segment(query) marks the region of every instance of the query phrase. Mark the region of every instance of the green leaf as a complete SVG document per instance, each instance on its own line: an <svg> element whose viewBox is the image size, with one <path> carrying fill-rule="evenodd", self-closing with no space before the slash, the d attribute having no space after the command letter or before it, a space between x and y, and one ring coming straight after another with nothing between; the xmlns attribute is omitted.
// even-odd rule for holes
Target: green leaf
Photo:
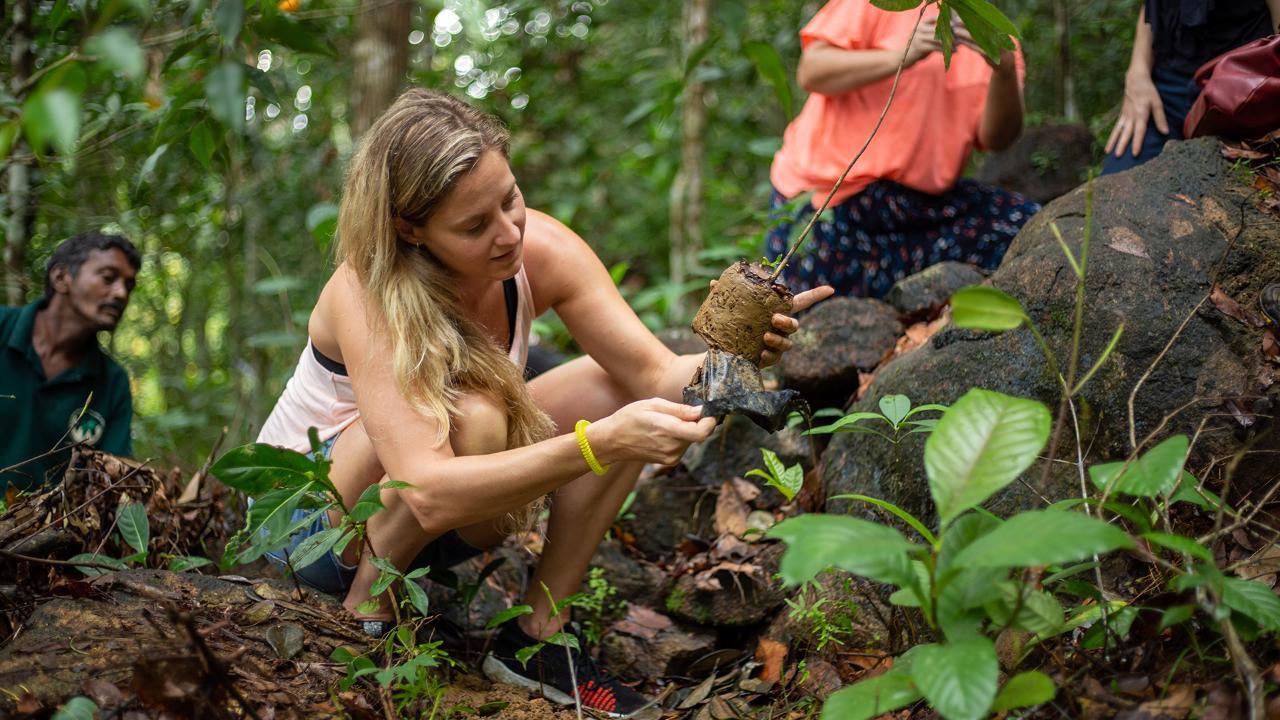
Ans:
<svg viewBox="0 0 1280 720"><path fill-rule="evenodd" d="M364 522L384 508L380 495L382 489L379 484L372 484L364 490L351 510L349 516L352 522Z"/></svg>
<svg viewBox="0 0 1280 720"><path fill-rule="evenodd" d="M975 512L961 515L950 526L941 541L936 568L940 584L946 580L958 554L979 538L989 533L1002 523L999 519L982 513Z"/></svg>
<svg viewBox="0 0 1280 720"><path fill-rule="evenodd" d="M123 562L115 558L94 553L81 553L72 557L67 561L72 563L83 562L88 562L108 566L116 570L124 570L128 568ZM77 565L77 569L86 575L93 576L104 574L108 571L101 568Z"/></svg>
<svg viewBox="0 0 1280 720"><path fill-rule="evenodd" d="M897 12L910 10L918 7L925 0L871 0L871 4L883 10Z"/></svg>
<svg viewBox="0 0 1280 720"><path fill-rule="evenodd" d="M205 79L205 94L209 104L209 111L220 121L236 133L243 131L245 123L245 108L246 90L244 66L239 62L225 61L209 73Z"/></svg>
<svg viewBox="0 0 1280 720"><path fill-rule="evenodd" d="M963 6L974 15L980 18L983 22L994 30L1009 36L1018 37L1019 32L1015 24L998 9L986 0L951 0L952 7L958 11ZM1007 48L1012 49L1013 46L1011 42Z"/></svg>
<svg viewBox="0 0 1280 720"><path fill-rule="evenodd" d="M1171 492L1177 485L1183 473L1183 467L1189 448L1189 441L1186 435L1176 435L1166 439L1129 464L1118 480L1113 480L1125 465L1121 461L1091 466L1088 473L1094 485L1101 490L1110 487L1112 491L1138 497L1154 497Z"/></svg>
<svg viewBox="0 0 1280 720"><path fill-rule="evenodd" d="M336 231L338 214L338 207L332 203L323 202L314 205L308 209L305 220L306 228L322 249L327 249Z"/></svg>
<svg viewBox="0 0 1280 720"><path fill-rule="evenodd" d="M780 104L788 119L794 115L790 82L781 57L777 50L771 45L759 42L746 42L742 48L753 63L760 76L773 87Z"/></svg>
<svg viewBox="0 0 1280 720"><path fill-rule="evenodd" d="M381 485L382 489L387 490L405 489L414 487L412 484L404 481L396 480L389 480L382 481Z"/></svg>
<svg viewBox="0 0 1280 720"><path fill-rule="evenodd" d="M250 495L257 495L276 487L297 487L310 484L313 480L317 466L316 461L298 452L261 443L255 443L234 448L223 455L211 466L211 472L224 484Z"/></svg>
<svg viewBox="0 0 1280 720"><path fill-rule="evenodd" d="M987 613L997 625L1007 625L1031 632L1041 637L1046 637L1056 634L1064 623L1064 614L1061 604L1049 593L1032 589L1013 582L999 583L1000 597L986 605ZM1013 614L1017 607L1017 615Z"/></svg>
<svg viewBox="0 0 1280 720"><path fill-rule="evenodd" d="M69 700L52 715L52 720L94 720L99 708L92 700L84 696L76 696Z"/></svg>
<svg viewBox="0 0 1280 720"><path fill-rule="evenodd" d="M201 567L214 565L211 559L199 556L175 556L169 559L168 570L175 572L184 572Z"/></svg>
<svg viewBox="0 0 1280 720"><path fill-rule="evenodd" d="M357 607L357 612L364 614L371 614L379 610L380 607L380 603L376 596L361 602Z"/></svg>
<svg viewBox="0 0 1280 720"><path fill-rule="evenodd" d="M138 178L139 184L148 180L154 173L155 168L162 156L166 153L169 146L168 144L161 144L152 152L147 157L140 168Z"/></svg>
<svg viewBox="0 0 1280 720"><path fill-rule="evenodd" d="M934 35L941 45L944 64L944 69L949 70L950 61L956 45L952 23L952 10L950 0L939 0L939 14Z"/></svg>
<svg viewBox="0 0 1280 720"><path fill-rule="evenodd" d="M984 0L950 0L951 6L958 16L983 54L992 60L998 62L1004 49L1012 50L1014 46L1009 34L998 29L984 14L989 10L1016 34L1016 29L1012 29L1012 25L999 11L994 9Z"/></svg>
<svg viewBox="0 0 1280 720"><path fill-rule="evenodd" d="M149 526L147 514L145 507L138 503L130 503L118 509L116 517L117 526L124 540L138 553L146 553L149 540Z"/></svg>
<svg viewBox="0 0 1280 720"><path fill-rule="evenodd" d="M832 566L875 580L904 586L912 581L909 553L913 547L894 529L857 518L819 514L809 514L788 519L769 529L766 535L784 540L788 546L781 559L780 573L785 583L793 586L809 581L820 572Z"/></svg>
<svg viewBox="0 0 1280 720"><path fill-rule="evenodd" d="M289 563L295 572L309 566L322 558L326 553L330 552L344 532L344 528L338 527L324 530L306 537L288 556Z"/></svg>
<svg viewBox="0 0 1280 720"><path fill-rule="evenodd" d="M890 395L882 397L879 401L879 407L881 412L890 423L895 427L899 426L904 419L908 416L911 408L911 402L907 396L898 394L900 395Z"/></svg>
<svg viewBox="0 0 1280 720"><path fill-rule="evenodd" d="M859 494L842 494L828 498L828 500L844 499L862 501L884 509L901 519L914 529L931 545L936 545L937 541L935 537L920 520L907 511L887 501Z"/></svg>
<svg viewBox="0 0 1280 720"><path fill-rule="evenodd" d="M395 582L399 575L395 572L390 572L383 570L371 585L370 592L371 597L377 597L384 593Z"/></svg>
<svg viewBox="0 0 1280 720"><path fill-rule="evenodd" d="M211 170L211 160L217 148L218 143L213 132L208 123L202 121L194 126L188 140L188 147L195 158L199 161L206 171Z"/></svg>
<svg viewBox="0 0 1280 720"><path fill-rule="evenodd" d="M493 629L514 618L524 615L528 615L533 613L532 607L526 604L514 606L500 612L487 622L486 629Z"/></svg>
<svg viewBox="0 0 1280 720"><path fill-rule="evenodd" d="M1268 630L1280 629L1280 600L1272 589L1259 582L1228 577L1224 578L1221 596L1222 603L1232 610L1240 613L1255 621L1261 627Z"/></svg>
<svg viewBox="0 0 1280 720"><path fill-rule="evenodd" d="M1194 604L1185 604L1169 607L1163 611L1158 627L1158 631L1162 631L1168 628L1182 623L1192 618L1197 608Z"/></svg>
<svg viewBox="0 0 1280 720"><path fill-rule="evenodd" d="M789 502L794 499L796 495L803 486L803 471L800 465L797 464L787 468L781 476L775 480L771 479L768 484L778 490L785 498Z"/></svg>
<svg viewBox="0 0 1280 720"><path fill-rule="evenodd" d="M1153 544L1209 562L1213 562L1213 556L1209 549L1200 544L1193 539L1185 536L1156 532L1148 532L1141 535L1144 539Z"/></svg>
<svg viewBox="0 0 1280 720"><path fill-rule="evenodd" d="M996 713L1012 709L1037 705L1048 702L1056 696L1056 686L1049 676L1039 671L1030 671L1017 674L1008 680L997 696L991 708L991 712Z"/></svg>
<svg viewBox="0 0 1280 720"><path fill-rule="evenodd" d="M1028 319L1019 301L1004 292L989 286L970 286L958 290L951 298L952 319L955 327L992 331L1001 331L1014 329L1022 325ZM944 25L939 23L940 29Z"/></svg>
<svg viewBox="0 0 1280 720"><path fill-rule="evenodd" d="M528 660L544 647L545 643L540 642L533 645L522 648L516 651L515 655L515 659L521 663L522 667L527 667Z"/></svg>
<svg viewBox="0 0 1280 720"><path fill-rule="evenodd" d="M403 583L403 587L410 602L415 609L424 617L428 615L430 606L428 597L421 585L411 580L408 580Z"/></svg>
<svg viewBox="0 0 1280 720"><path fill-rule="evenodd" d="M1206 510L1216 511L1219 507L1225 507L1227 514L1234 514L1233 508L1224 505L1221 498L1209 490L1200 488L1197 479L1189 473L1184 470L1180 481L1175 490L1170 497L1170 503L1183 502L1188 502Z"/></svg>
<svg viewBox="0 0 1280 720"><path fill-rule="evenodd" d="M1040 403L976 388L969 391L947 410L925 444L925 464L931 492L944 526L965 510L978 505L1013 481L1034 462L1048 439L1051 420L1049 411Z"/></svg>
<svg viewBox="0 0 1280 720"><path fill-rule="evenodd" d="M14 119L0 125L0 162L3 162L8 156L13 145L17 139L21 126L20 120Z"/></svg>
<svg viewBox="0 0 1280 720"><path fill-rule="evenodd" d="M1025 567L1072 562L1114 549L1133 547L1134 543L1124 532L1100 520L1075 512L1047 511L1020 512L961 551L955 561L957 565L975 567Z"/></svg>
<svg viewBox="0 0 1280 720"><path fill-rule="evenodd" d="M945 644L930 644L917 647L911 667L911 677L937 712L949 720L978 720L986 715L996 695L999 669L994 644L986 637L976 636Z"/></svg>
<svg viewBox="0 0 1280 720"><path fill-rule="evenodd" d="M79 138L81 118L81 97L65 87L38 91L24 103L22 117L25 135L38 154L50 145L63 155L73 155Z"/></svg>
<svg viewBox="0 0 1280 720"><path fill-rule="evenodd" d="M90 54L96 56L103 65L133 80L137 80L143 77L146 71L146 58L143 50L132 33L120 27L112 27L90 38L86 43L85 49Z"/></svg>
<svg viewBox="0 0 1280 720"><path fill-rule="evenodd" d="M577 637L571 634L564 632L557 632L545 640L545 644L552 644L564 647L565 646L575 649L580 649Z"/></svg>
<svg viewBox="0 0 1280 720"><path fill-rule="evenodd" d="M252 30L263 38L277 42L296 52L323 55L330 57L338 57L334 46L324 40L323 36L312 27L305 26L301 23L292 21L280 15L265 15L252 25Z"/></svg>
<svg viewBox="0 0 1280 720"><path fill-rule="evenodd" d="M776 479L780 479L785 472L785 466L776 453L766 448L760 448L766 468L771 476Z"/></svg>
<svg viewBox="0 0 1280 720"><path fill-rule="evenodd" d="M916 702L923 696L909 675L895 668L879 676L862 681L838 691L830 696L823 707L821 720L869 720Z"/></svg>
<svg viewBox="0 0 1280 720"><path fill-rule="evenodd" d="M245 19L245 10L243 0L218 0L213 17L214 25L223 39L224 46L231 47L236 44Z"/></svg>

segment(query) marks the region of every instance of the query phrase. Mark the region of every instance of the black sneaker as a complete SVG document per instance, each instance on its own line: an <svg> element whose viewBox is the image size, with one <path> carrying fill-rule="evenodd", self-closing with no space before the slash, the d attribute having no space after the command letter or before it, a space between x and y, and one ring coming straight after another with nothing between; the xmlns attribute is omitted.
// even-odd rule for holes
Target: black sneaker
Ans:
<svg viewBox="0 0 1280 720"><path fill-rule="evenodd" d="M1280 283L1271 283L1263 288L1259 296L1259 305L1265 319L1270 325L1280 327Z"/></svg>
<svg viewBox="0 0 1280 720"><path fill-rule="evenodd" d="M484 673L493 681L522 687L539 692L544 698L562 705L575 705L574 678L582 706L609 717L620 718L637 717L640 712L650 708L656 718L659 714L652 701L624 684L595 663L588 654L575 649L551 644L545 645L523 665L514 657L521 649L536 645L538 641L527 635L513 621L501 626L482 665ZM573 664L572 675L569 666L570 656Z"/></svg>

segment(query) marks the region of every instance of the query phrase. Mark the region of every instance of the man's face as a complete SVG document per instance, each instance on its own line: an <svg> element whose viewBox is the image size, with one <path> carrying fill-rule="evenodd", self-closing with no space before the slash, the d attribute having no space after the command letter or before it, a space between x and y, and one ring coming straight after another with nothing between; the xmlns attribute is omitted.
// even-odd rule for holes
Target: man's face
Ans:
<svg viewBox="0 0 1280 720"><path fill-rule="evenodd" d="M55 272L60 274L58 286L68 288L65 297L74 312L96 331L114 329L122 318L135 284L137 274L122 251L115 247L104 250L93 250L74 277L70 277L65 269L59 267Z"/></svg>

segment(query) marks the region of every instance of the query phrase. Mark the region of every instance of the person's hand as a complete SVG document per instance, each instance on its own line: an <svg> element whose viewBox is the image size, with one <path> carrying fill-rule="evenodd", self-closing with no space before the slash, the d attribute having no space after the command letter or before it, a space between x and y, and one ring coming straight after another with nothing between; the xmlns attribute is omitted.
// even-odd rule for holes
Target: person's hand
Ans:
<svg viewBox="0 0 1280 720"><path fill-rule="evenodd" d="M1105 146L1104 152L1110 154L1114 151L1115 157L1120 157L1128 145L1132 154L1135 158L1140 153L1147 130L1149 119L1154 119L1156 127L1161 133L1167 135L1169 130L1160 96L1148 73L1140 72L1130 72L1126 76L1124 101L1117 121Z"/></svg>
<svg viewBox="0 0 1280 720"><path fill-rule="evenodd" d="M761 355L761 367L767 367L776 363L780 358L781 354L792 347L792 341L787 337L799 329L799 322L796 318L776 312L772 318L773 330L764 334L766 348ZM798 313L833 295L835 291L831 286L820 286L798 294L793 299L792 312Z"/></svg>
<svg viewBox="0 0 1280 720"><path fill-rule="evenodd" d="M611 415L592 424L586 429L589 443L600 462L606 465L616 461L637 460L671 466L678 461L691 443L704 441L716 426L715 417L701 418L701 408L672 402L661 398L652 398L631 403Z"/></svg>
<svg viewBox="0 0 1280 720"><path fill-rule="evenodd" d="M957 45L967 47L977 52L992 69L998 72L1011 73L1016 72L1015 60L1013 52L1006 49L1001 50L999 58L995 60L991 59L976 42L966 27L957 19L953 24L954 37Z"/></svg>
<svg viewBox="0 0 1280 720"><path fill-rule="evenodd" d="M941 45L935 36L938 17L934 15L923 19L916 27L915 31L909 41L907 47L899 51L905 51L904 69L909 68L932 53L941 50Z"/></svg>

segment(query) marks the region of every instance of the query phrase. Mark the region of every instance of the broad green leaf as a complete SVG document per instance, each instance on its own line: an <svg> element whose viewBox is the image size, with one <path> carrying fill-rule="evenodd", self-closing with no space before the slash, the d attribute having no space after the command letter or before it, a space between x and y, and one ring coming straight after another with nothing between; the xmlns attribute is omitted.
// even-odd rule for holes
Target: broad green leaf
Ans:
<svg viewBox="0 0 1280 720"><path fill-rule="evenodd" d="M898 394L900 395L889 395L882 397L879 401L879 408L881 412L893 426L897 427L909 414L911 407L911 402L907 396Z"/></svg>
<svg viewBox="0 0 1280 720"><path fill-rule="evenodd" d="M1013 481L1034 462L1048 439L1051 419L1049 411L1040 403L976 388L969 391L947 410L925 444L925 464L931 492L943 526L966 510L978 505Z"/></svg>
<svg viewBox="0 0 1280 720"><path fill-rule="evenodd" d="M1273 590L1260 582L1229 577L1224 579L1221 596L1222 603L1231 609L1244 615L1255 621L1261 627L1268 630L1280 629L1280 599Z"/></svg>
<svg viewBox="0 0 1280 720"><path fill-rule="evenodd" d="M169 559L168 569L175 572L183 572L206 566L210 566L214 563L208 558L197 556L176 556Z"/></svg>
<svg viewBox="0 0 1280 720"><path fill-rule="evenodd" d="M14 119L0 125L0 162L3 162L8 156L13 145L17 139L21 126L20 119Z"/></svg>
<svg viewBox="0 0 1280 720"><path fill-rule="evenodd" d="M1000 525L1002 521L988 515L974 512L962 515L953 522L942 539L938 556L936 571L941 584L946 581L954 563L956 556L976 540L990 532Z"/></svg>
<svg viewBox="0 0 1280 720"><path fill-rule="evenodd" d="M993 622L999 626L1009 626L1029 631L1041 637L1048 637L1058 632L1064 622L1064 612L1059 602L1050 594L1011 582L1003 582L998 584L1000 596L986 605L986 610ZM1018 613L1014 617L1015 607Z"/></svg>
<svg viewBox="0 0 1280 720"><path fill-rule="evenodd" d="M784 540L788 545L780 561L780 574L787 585L796 585L809 581L822 571L832 566L882 582L903 585L912 581L909 553L913 546L892 528L856 518L821 514L809 514L788 519L768 530L767 535Z"/></svg>
<svg viewBox="0 0 1280 720"><path fill-rule="evenodd" d="M429 567L421 567L407 573L404 575L405 580L413 580L428 575L432 569Z"/></svg>
<svg viewBox="0 0 1280 720"><path fill-rule="evenodd" d="M1203 509L1216 511L1220 507L1224 507L1227 513L1234 513L1230 506L1224 506L1221 498L1211 491L1198 487L1199 483L1196 478L1189 473L1184 471L1177 487L1170 497L1170 503L1183 502L1189 502Z"/></svg>
<svg viewBox="0 0 1280 720"><path fill-rule="evenodd" d="M370 590L371 597L377 597L384 593L398 578L397 573L383 570L371 585Z"/></svg>
<svg viewBox="0 0 1280 720"><path fill-rule="evenodd" d="M1015 24L998 9L986 0L951 0L952 7L958 10L962 5L979 17L996 31L1015 37L1019 36L1019 32Z"/></svg>
<svg viewBox="0 0 1280 720"><path fill-rule="evenodd" d="M776 453L766 448L760 448L766 468L772 477L780 479L785 471L785 465L777 455Z"/></svg>
<svg viewBox="0 0 1280 720"><path fill-rule="evenodd" d="M952 319L955 327L992 331L1002 331L1017 328L1028 319L1019 301L1004 292L989 286L970 286L958 290L951 298Z"/></svg>
<svg viewBox="0 0 1280 720"><path fill-rule="evenodd" d="M133 80L139 80L146 72L146 60L144 52L132 33L121 27L112 27L90 38L86 43L85 50L97 58L105 66Z"/></svg>
<svg viewBox="0 0 1280 720"><path fill-rule="evenodd" d="M192 130L188 142L188 147L195 158L199 161L206 171L210 170L212 158L217 148L218 143L212 130L206 122L202 122L196 124Z"/></svg>
<svg viewBox="0 0 1280 720"><path fill-rule="evenodd" d="M389 560L385 558L376 556L370 558L370 563L379 569L385 572L391 573L399 577L401 574L400 570Z"/></svg>
<svg viewBox="0 0 1280 720"><path fill-rule="evenodd" d="M522 667L527 667L528 660L544 647L545 643L540 643L519 649L515 653L515 659L521 663Z"/></svg>
<svg viewBox="0 0 1280 720"><path fill-rule="evenodd" d="M803 486L803 471L800 465L796 464L786 469L782 475L775 481L770 480L769 485L774 487L782 493L788 502L794 499L796 495Z"/></svg>
<svg viewBox="0 0 1280 720"><path fill-rule="evenodd" d="M338 212L336 204L324 202L313 205L307 212L305 220L307 229L322 249L327 249L336 231Z"/></svg>
<svg viewBox="0 0 1280 720"><path fill-rule="evenodd" d="M1189 449L1189 441L1186 435L1175 435L1163 441L1129 464L1118 480L1114 479L1125 463L1115 462L1089 467L1089 475L1094 485L1101 490L1110 486L1111 491L1139 497L1154 497L1171 492L1178 483L1183 473L1183 465Z"/></svg>
<svg viewBox="0 0 1280 720"><path fill-rule="evenodd" d="M985 717L996 695L999 669L994 644L986 637L976 636L945 644L929 644L917 648L911 667L911 677L936 711L949 720L978 720Z"/></svg>
<svg viewBox="0 0 1280 720"><path fill-rule="evenodd" d="M67 561L72 563L85 562L108 566L116 570L124 570L128 568L123 562L115 558L94 553L81 553L72 557ZM77 565L77 569L86 575L93 576L104 574L109 571L97 567L81 566Z"/></svg>
<svg viewBox="0 0 1280 720"><path fill-rule="evenodd" d="M517 617L534 613L532 607L526 604L517 605L502 611L489 620L485 627L488 629L493 629L510 620Z"/></svg>
<svg viewBox="0 0 1280 720"><path fill-rule="evenodd" d="M167 152L169 144L161 144L145 159L139 171L138 180L139 184L148 180L154 173L156 167L161 157Z"/></svg>
<svg viewBox="0 0 1280 720"><path fill-rule="evenodd" d="M1116 640L1122 641L1126 639L1134 621L1137 617L1140 608L1130 605L1118 609L1107 614L1104 622L1102 618L1091 626L1080 639L1080 646L1085 649L1094 649L1103 647L1105 641L1113 646Z"/></svg>
<svg viewBox="0 0 1280 720"><path fill-rule="evenodd" d="M1209 562L1213 562L1213 556L1209 549L1200 544L1193 539L1185 536L1156 532L1148 532L1141 535L1144 539L1153 544Z"/></svg>
<svg viewBox="0 0 1280 720"><path fill-rule="evenodd" d="M823 707L821 720L869 720L916 702L923 696L911 678L906 673L894 668L883 674L842 689L831 695Z"/></svg>
<svg viewBox="0 0 1280 720"><path fill-rule="evenodd" d="M809 430L804 433L805 435L822 434L828 434L836 432L850 432L856 429L856 424L864 420L878 420L882 422L886 420L882 415L872 412L855 412L844 416L835 422L829 425L816 427ZM855 427L848 427L853 424Z"/></svg>
<svg viewBox="0 0 1280 720"><path fill-rule="evenodd" d="M1134 547L1132 539L1122 531L1100 520L1075 512L1049 511L1030 511L1017 514L961 551L955 560L955 565L975 567L1024 567L1073 562L1115 549Z"/></svg>
<svg viewBox="0 0 1280 720"><path fill-rule="evenodd" d="M424 617L428 615L430 607L428 596L423 588L416 582L409 580L404 582L402 586L412 606Z"/></svg>
<svg viewBox="0 0 1280 720"><path fill-rule="evenodd" d="M918 7L925 0L871 0L871 4L883 10L896 12L910 10Z"/></svg>
<svg viewBox="0 0 1280 720"><path fill-rule="evenodd" d="M52 715L52 720L93 720L97 715L98 707L90 698L83 696L76 696L69 700Z"/></svg>
<svg viewBox="0 0 1280 720"><path fill-rule="evenodd" d="M1012 28L1012 24L984 0L950 0L950 4L983 54L994 61L999 61L1003 49L1013 50L1014 46L1009 34L998 29L984 14L988 10L993 12L1002 21L1001 25ZM1012 32L1016 34L1016 28ZM977 9L981 6L982 10Z"/></svg>
<svg viewBox="0 0 1280 720"><path fill-rule="evenodd" d="M772 45L759 42L746 42L742 48L753 63L760 76L773 87L780 104L788 119L794 115L790 80L780 54Z"/></svg>
<svg viewBox="0 0 1280 720"><path fill-rule="evenodd" d="M1163 630L1182 623L1192 618L1197 608L1195 604L1184 604L1172 606L1163 611L1158 627L1159 632Z"/></svg>
<svg viewBox="0 0 1280 720"><path fill-rule="evenodd" d="M306 537L288 556L289 563L295 572L309 566L319 560L327 553L331 551L345 530L340 527L327 529Z"/></svg>
<svg viewBox="0 0 1280 720"><path fill-rule="evenodd" d="M404 481L396 480L386 480L381 483L382 489L387 490L405 489L414 487L412 484Z"/></svg>
<svg viewBox="0 0 1280 720"><path fill-rule="evenodd" d="M351 508L349 516L352 522L360 523L365 521L384 508L380 495L382 489L379 484L373 484L366 488L359 497L355 505Z"/></svg>
<svg viewBox="0 0 1280 720"><path fill-rule="evenodd" d="M147 514L145 507L139 503L130 503L118 509L116 519L117 526L124 540L138 553L146 553L149 541L149 526Z"/></svg>
<svg viewBox="0 0 1280 720"><path fill-rule="evenodd" d="M951 0L939 0L939 13L935 31L935 37L940 42L944 65L944 69L949 70L950 61L956 45L953 26Z"/></svg>
<svg viewBox="0 0 1280 720"><path fill-rule="evenodd" d="M78 142L81 122L81 97L67 88L40 89L24 103L22 117L25 135L37 153L41 153L50 145L64 156L73 155Z"/></svg>
<svg viewBox="0 0 1280 720"><path fill-rule="evenodd" d="M237 134L244 129L246 91L244 67L240 62L226 61L216 67L206 76L204 85L210 113Z"/></svg>
<svg viewBox="0 0 1280 720"><path fill-rule="evenodd" d="M996 713L1017 708L1034 706L1048 702L1056 696L1056 686L1050 677L1039 671L1030 671L1017 674L1008 680L995 699L990 711Z"/></svg>
<svg viewBox="0 0 1280 720"><path fill-rule="evenodd" d="M920 520L907 511L887 501L859 494L843 494L829 497L828 500L844 499L862 501L879 507L893 514L905 522L914 529L931 545L936 545L937 541L935 537Z"/></svg>
<svg viewBox="0 0 1280 720"><path fill-rule="evenodd" d="M213 18L214 24L222 38L224 46L230 47L235 45L239 37L245 16L245 9L243 0L217 0Z"/></svg>
<svg viewBox="0 0 1280 720"><path fill-rule="evenodd" d="M557 632L543 641L547 644L552 644L560 646L566 646L575 649L579 649L579 642L576 636L565 632Z"/></svg>
<svg viewBox="0 0 1280 720"><path fill-rule="evenodd" d="M261 443L255 443L234 448L223 455L212 465L211 472L223 483L249 495L258 495L275 487L296 487L313 482L317 465L315 461L298 452Z"/></svg>

